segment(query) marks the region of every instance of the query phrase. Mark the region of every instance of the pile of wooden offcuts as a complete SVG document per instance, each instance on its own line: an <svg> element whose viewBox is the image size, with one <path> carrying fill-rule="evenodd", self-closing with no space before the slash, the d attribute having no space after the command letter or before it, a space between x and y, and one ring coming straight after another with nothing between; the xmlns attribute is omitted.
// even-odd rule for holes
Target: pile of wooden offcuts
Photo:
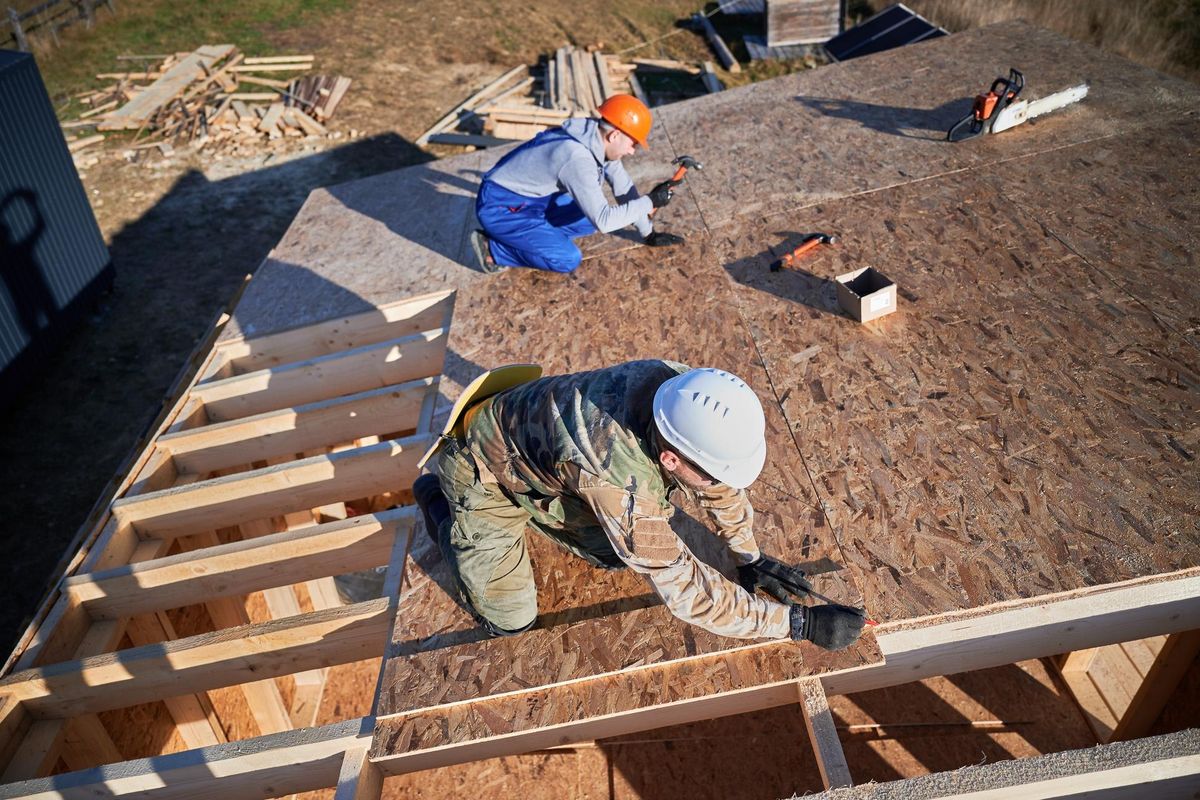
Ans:
<svg viewBox="0 0 1200 800"><path fill-rule="evenodd" d="M592 51L566 46L543 58L536 67L518 66L481 89L456 107L415 141L419 146L430 143L483 147L530 139L542 130L559 125L569 117L593 116L598 106L611 95L621 93L634 95L649 105L655 105L655 98L644 91L635 70L680 72L699 77L708 91L718 91L722 88L709 63L701 67L677 61L654 59L635 59L627 63L597 50Z"/></svg>
<svg viewBox="0 0 1200 800"><path fill-rule="evenodd" d="M247 58L233 45L206 45L192 52L169 55L151 71L99 74L97 78L116 81L105 88L83 94L78 99L91 108L74 121L63 123L64 130L93 128L99 131L136 130L132 148L158 147L167 155L174 145L194 143L199 147L230 149L285 137L324 136L328 133L322 123L331 116L352 82L349 78L314 75L295 76L313 69L313 55ZM104 139L103 133L70 140L69 146L79 164L82 150ZM292 73L281 77L266 77L278 73Z"/></svg>

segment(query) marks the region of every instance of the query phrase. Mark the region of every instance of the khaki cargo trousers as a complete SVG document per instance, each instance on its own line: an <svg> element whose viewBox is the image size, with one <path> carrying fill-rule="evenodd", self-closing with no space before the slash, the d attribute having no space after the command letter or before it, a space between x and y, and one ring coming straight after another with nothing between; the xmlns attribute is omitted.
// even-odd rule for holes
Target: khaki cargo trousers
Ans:
<svg viewBox="0 0 1200 800"><path fill-rule="evenodd" d="M595 516L578 500L527 496L506 491L485 466L481 469L475 454L458 440L450 440L441 449L437 470L440 484L451 511L451 518L442 524L434 537L467 602L485 629L496 635L511 635L531 628L537 617L537 592L526 539L530 527L595 566L608 569L624 568Z"/></svg>

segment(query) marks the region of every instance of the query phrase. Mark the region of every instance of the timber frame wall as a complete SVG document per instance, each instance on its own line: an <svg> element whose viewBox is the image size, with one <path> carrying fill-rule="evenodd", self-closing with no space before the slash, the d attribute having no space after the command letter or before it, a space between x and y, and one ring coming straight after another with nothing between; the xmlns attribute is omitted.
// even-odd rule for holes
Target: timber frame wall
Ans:
<svg viewBox="0 0 1200 800"><path fill-rule="evenodd" d="M154 434L14 654L0 683L0 763L5 783L46 776L62 761L71 770L122 760L113 738L166 723L178 747L203 748L258 735L276 735L313 724L329 666L382 655L394 617L394 602L414 517L409 488L428 444L455 295L441 292L270 336L219 341L204 357L195 376ZM387 568L378 598L343 606L331 576Z"/></svg>
<svg viewBox="0 0 1200 800"><path fill-rule="evenodd" d="M98 796L264 798L336 786L338 798L378 798L386 776L794 703L802 707L826 787L848 786L853 781L828 710L827 697L1188 630L1200 616L1200 568L966 611L884 624L875 630L885 661L803 680L773 684L394 756L371 757L375 720L372 716L312 728L328 666L382 656L393 625L414 517L407 492L431 432L453 301L450 293L415 298L351 317L259 338L221 341L211 350L106 509L0 680L0 797L93 797ZM101 715L155 701L186 750L124 762ZM387 567L379 598L342 606L331 586L331 575ZM1146 783L1200 773L1198 756L1165 772L1152 765L1129 769L1129 786L1144 793ZM206 627L184 636L176 626L195 626L200 616ZM72 772L46 777L62 761Z"/></svg>

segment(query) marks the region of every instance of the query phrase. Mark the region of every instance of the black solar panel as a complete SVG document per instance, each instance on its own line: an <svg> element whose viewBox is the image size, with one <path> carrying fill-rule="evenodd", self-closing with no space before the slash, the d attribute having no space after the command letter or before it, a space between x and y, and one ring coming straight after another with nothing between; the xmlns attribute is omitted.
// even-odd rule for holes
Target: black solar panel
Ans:
<svg viewBox="0 0 1200 800"><path fill-rule="evenodd" d="M825 49L833 60L841 61L870 54L945 35L945 30L932 24L901 3L895 3L857 26L825 42Z"/></svg>

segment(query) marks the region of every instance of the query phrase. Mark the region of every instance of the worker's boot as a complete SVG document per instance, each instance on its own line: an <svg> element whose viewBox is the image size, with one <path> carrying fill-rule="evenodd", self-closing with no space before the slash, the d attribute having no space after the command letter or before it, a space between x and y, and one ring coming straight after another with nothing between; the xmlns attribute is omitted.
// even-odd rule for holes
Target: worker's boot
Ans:
<svg viewBox="0 0 1200 800"><path fill-rule="evenodd" d="M441 526L450 519L450 509L437 476L432 474L423 474L415 481L412 488L414 498L424 517L426 528L428 534L441 552L442 546L439 541Z"/></svg>
<svg viewBox="0 0 1200 800"><path fill-rule="evenodd" d="M487 236L482 230L476 229L469 234L470 245L478 268L485 273L495 273L507 268L497 264L491 255Z"/></svg>

